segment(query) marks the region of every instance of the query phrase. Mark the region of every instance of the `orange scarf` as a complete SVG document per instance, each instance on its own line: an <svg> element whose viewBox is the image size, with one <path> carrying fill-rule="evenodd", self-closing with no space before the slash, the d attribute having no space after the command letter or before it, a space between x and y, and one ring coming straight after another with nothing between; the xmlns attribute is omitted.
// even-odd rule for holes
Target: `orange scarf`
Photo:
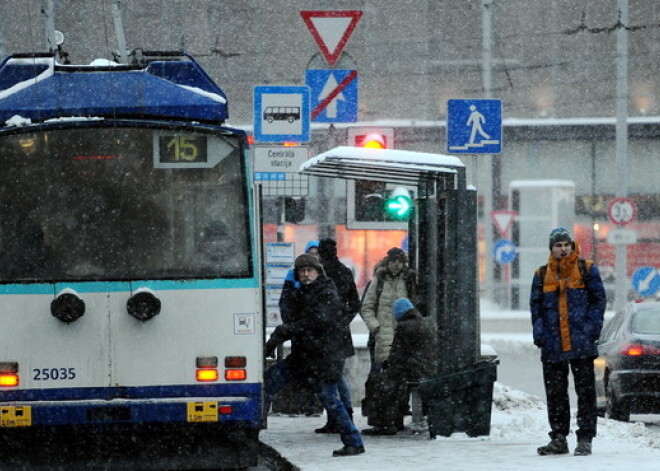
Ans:
<svg viewBox="0 0 660 471"><path fill-rule="evenodd" d="M558 296L558 309L560 333L562 347L562 351L568 351L572 350L569 321L568 288L577 289L584 288L584 286L578 264L579 251L577 250L566 257L560 260L550 256L543 286L543 293L559 291Z"/></svg>

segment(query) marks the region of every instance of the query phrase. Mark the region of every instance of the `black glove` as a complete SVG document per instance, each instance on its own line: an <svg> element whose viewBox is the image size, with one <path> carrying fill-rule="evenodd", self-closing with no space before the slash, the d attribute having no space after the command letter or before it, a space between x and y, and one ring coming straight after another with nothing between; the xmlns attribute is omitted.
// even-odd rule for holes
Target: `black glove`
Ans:
<svg viewBox="0 0 660 471"><path fill-rule="evenodd" d="M277 347L278 343L271 338L267 342L265 348L265 354L267 358L275 358L275 351Z"/></svg>

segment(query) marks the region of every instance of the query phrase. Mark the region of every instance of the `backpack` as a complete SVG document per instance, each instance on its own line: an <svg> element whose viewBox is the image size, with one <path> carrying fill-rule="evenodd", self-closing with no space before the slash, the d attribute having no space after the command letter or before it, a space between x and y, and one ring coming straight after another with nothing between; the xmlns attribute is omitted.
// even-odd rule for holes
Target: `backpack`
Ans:
<svg viewBox="0 0 660 471"><path fill-rule="evenodd" d="M374 309L374 312L378 312L380 297L384 288L384 281L381 277L377 277L376 292L376 301ZM413 294L413 281L412 277L406 276L405 285L406 283L406 290L408 298L411 298ZM373 280L370 280L365 286L362 296L360 301L362 305L367 292Z"/></svg>
<svg viewBox="0 0 660 471"><path fill-rule="evenodd" d="M586 286L588 281L589 271L593 264L593 260L586 260L578 257L578 265L582 281L582 283ZM547 264L540 267L539 266L538 273L541 281L541 285L543 285L547 271Z"/></svg>

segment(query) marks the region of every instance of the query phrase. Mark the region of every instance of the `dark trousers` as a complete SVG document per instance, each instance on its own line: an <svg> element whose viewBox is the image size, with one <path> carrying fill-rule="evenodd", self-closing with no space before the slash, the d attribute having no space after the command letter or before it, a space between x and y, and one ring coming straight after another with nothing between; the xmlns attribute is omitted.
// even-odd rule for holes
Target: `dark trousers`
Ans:
<svg viewBox="0 0 660 471"><path fill-rule="evenodd" d="M318 396L327 412L328 416L328 420L333 422L339 427L342 443L347 446L361 446L363 445L360 433L355 426L344 403L340 400L337 383L330 383L316 382L313 386L314 391ZM287 358L270 367L265 374L265 393L267 403L271 403L274 399L281 388L295 381L298 375Z"/></svg>
<svg viewBox="0 0 660 471"><path fill-rule="evenodd" d="M555 362L543 362L543 372L546 394L549 424L551 428L550 436L553 440L557 434L568 435L570 430L570 409L568 387L568 380L569 366L573 374L578 405L577 421L578 429L576 433L578 439L591 439L596 436L597 416L594 369L594 358L586 358Z"/></svg>

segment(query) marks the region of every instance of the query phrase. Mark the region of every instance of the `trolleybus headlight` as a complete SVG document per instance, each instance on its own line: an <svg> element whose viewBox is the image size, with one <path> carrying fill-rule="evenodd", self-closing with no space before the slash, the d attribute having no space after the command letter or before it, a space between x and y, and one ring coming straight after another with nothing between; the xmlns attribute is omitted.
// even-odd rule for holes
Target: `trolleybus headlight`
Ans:
<svg viewBox="0 0 660 471"><path fill-rule="evenodd" d="M67 289L62 291L51 303L50 309L53 316L63 322L70 323L75 321L84 315L85 311L85 302L72 290Z"/></svg>
<svg viewBox="0 0 660 471"><path fill-rule="evenodd" d="M20 378L18 374L18 362L0 362L0 387L14 387L18 386L20 382Z"/></svg>
<svg viewBox="0 0 660 471"><path fill-rule="evenodd" d="M150 289L139 289L127 300L127 310L130 315L143 322L151 319L160 313L161 309L161 302Z"/></svg>

